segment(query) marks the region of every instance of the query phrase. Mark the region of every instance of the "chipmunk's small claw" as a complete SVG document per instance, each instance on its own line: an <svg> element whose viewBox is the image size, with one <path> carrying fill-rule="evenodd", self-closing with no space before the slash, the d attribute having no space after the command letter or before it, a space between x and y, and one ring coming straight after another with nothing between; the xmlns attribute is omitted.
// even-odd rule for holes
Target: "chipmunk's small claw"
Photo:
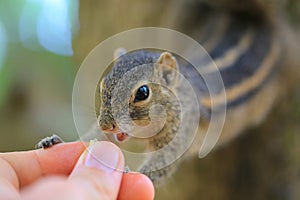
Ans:
<svg viewBox="0 0 300 200"><path fill-rule="evenodd" d="M123 174L124 173L129 173L131 171L128 165L127 164L124 168Z"/></svg>
<svg viewBox="0 0 300 200"><path fill-rule="evenodd" d="M37 149L43 148L43 149L51 147L54 145L65 142L58 136L54 134L55 135L53 135L49 137L47 137L38 142L36 146L34 147Z"/></svg>

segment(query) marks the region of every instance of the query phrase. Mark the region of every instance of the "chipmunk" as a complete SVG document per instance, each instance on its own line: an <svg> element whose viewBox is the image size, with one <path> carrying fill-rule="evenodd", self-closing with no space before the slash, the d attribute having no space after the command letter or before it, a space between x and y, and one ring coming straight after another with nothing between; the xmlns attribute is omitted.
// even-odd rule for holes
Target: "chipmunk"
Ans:
<svg viewBox="0 0 300 200"><path fill-rule="evenodd" d="M180 83L177 71L187 79L196 91L201 115L197 135L191 147L184 156L196 155L203 140L204 135L210 123L220 123L216 121L212 121L210 117L211 102L221 105L226 104L227 110L225 123L220 137L217 146L227 143L249 127L257 125L264 119L272 107L277 95L277 69L283 62L285 58L284 51L284 41L279 33L275 22L277 15L275 1L246 0L240 3L235 0L223 0L221 1L195 1L184 4L183 8L179 8L183 12L191 8L191 14L186 17L178 13L182 18L175 24L190 32L193 37L202 44L216 64L223 80L225 90L220 92L226 94L226 101L220 101L220 96L216 95L208 98L205 88L205 83L199 74L195 72L192 66L173 53L155 49L141 49L131 52L117 51L112 68L99 82L96 98L99 98L100 103L96 109L98 120L98 127L110 137L113 136L119 142L129 139L132 134L122 130L120 126L130 126L137 125L142 127L150 124L153 118L157 117L157 133L146 138L134 139L146 142L149 151L156 151L169 144L169 149L148 157L138 170L151 178L155 183L159 183L166 177L170 176L176 169L176 163L162 168L158 167L178 156L178 151L182 151L181 143L185 140L184 135L178 137L176 141L171 144L176 135L182 119L180 107L176 94L183 91L178 87ZM40 142L37 147L47 147L51 141L58 143L56 135ZM131 72L127 84L118 86L118 81ZM159 109L153 112L151 108L158 103L164 107L163 111ZM119 87L117 95L113 95L117 86ZM210 73L217 73L213 69ZM184 130L189 131L188 127Z"/></svg>

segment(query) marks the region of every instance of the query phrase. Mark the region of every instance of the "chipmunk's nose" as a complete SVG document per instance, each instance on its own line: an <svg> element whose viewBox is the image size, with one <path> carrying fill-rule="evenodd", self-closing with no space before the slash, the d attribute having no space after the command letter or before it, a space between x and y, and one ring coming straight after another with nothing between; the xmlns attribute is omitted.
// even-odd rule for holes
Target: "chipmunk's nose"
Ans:
<svg viewBox="0 0 300 200"><path fill-rule="evenodd" d="M118 130L118 126L114 124L110 124L112 125L102 126L99 127L103 132L108 133L116 133Z"/></svg>
<svg viewBox="0 0 300 200"><path fill-rule="evenodd" d="M100 114L98 118L98 128L101 130L106 133L116 133L116 132L118 129L118 127L115 122L113 117L107 110L103 109L103 110Z"/></svg>

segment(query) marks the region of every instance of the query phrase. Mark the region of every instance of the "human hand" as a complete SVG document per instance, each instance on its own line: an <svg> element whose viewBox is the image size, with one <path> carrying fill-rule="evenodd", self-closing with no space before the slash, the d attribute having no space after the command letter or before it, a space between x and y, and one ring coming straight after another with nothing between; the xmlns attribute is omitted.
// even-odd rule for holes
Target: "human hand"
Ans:
<svg viewBox="0 0 300 200"><path fill-rule="evenodd" d="M76 200L89 199L142 199L149 200L154 198L154 189L152 184L148 177L138 173L122 173L124 166L124 158L118 147L111 143L107 142L97 142L88 147L89 151L85 151L85 146L78 141L73 143L65 143L56 145L51 148L45 150L41 149L30 151L6 153L0 153L0 199L26 200L45 199L54 199L58 200L63 199L72 199Z"/></svg>

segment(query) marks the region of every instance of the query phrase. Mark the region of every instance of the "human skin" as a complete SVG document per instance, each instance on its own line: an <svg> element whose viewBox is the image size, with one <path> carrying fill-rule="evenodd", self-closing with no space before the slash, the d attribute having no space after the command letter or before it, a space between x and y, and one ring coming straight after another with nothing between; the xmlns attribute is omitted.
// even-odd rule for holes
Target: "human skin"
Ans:
<svg viewBox="0 0 300 200"><path fill-rule="evenodd" d="M96 142L86 149L85 144L78 142L66 143L58 144L48 149L41 149L29 151L18 152L0 153L0 199L47 199L54 199L58 200L63 199L131 199L154 199L154 189L151 181L144 175L137 173L122 173L124 166L124 158L119 148L113 144L108 142ZM103 160L107 165L98 161Z"/></svg>

